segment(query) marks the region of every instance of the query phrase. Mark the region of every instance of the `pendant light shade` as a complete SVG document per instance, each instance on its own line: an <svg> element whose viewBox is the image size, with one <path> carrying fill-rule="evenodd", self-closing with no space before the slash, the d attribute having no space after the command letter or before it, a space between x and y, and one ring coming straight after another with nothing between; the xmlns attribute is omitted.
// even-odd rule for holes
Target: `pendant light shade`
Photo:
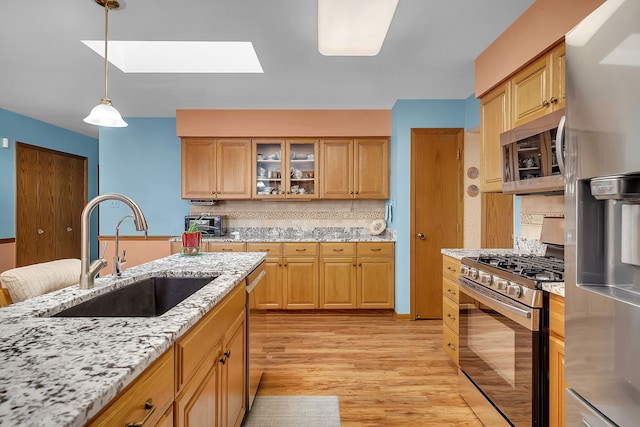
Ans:
<svg viewBox="0 0 640 427"><path fill-rule="evenodd" d="M104 85L105 93L99 104L92 109L88 116L84 118L84 122L94 125L106 127L125 127L129 125L123 120L121 115L118 111L112 104L107 92L108 86L108 13L110 9L117 9L121 5L115 0L95 0L95 2L101 6L104 6L105 14L104 63Z"/></svg>

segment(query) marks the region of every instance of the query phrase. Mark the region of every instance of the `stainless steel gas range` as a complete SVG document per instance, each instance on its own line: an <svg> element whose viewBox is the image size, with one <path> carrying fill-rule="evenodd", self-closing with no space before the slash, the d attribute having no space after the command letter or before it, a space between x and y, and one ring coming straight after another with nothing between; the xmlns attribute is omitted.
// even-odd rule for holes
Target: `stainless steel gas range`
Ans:
<svg viewBox="0 0 640 427"><path fill-rule="evenodd" d="M548 414L547 401L548 386L547 375L547 350L548 337L545 331L546 306L547 300L541 287L543 282L564 282L564 259L548 256L508 255L481 255L476 258L462 258L458 283L460 288L460 321L459 346L460 368L459 376L460 393L478 416L488 426L542 427L547 425Z"/></svg>

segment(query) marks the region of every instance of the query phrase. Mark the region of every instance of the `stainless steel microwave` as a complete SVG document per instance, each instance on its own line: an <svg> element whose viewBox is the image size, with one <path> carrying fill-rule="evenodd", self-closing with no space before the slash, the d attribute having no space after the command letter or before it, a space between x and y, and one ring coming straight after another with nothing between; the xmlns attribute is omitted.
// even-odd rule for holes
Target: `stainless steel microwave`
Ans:
<svg viewBox="0 0 640 427"><path fill-rule="evenodd" d="M502 166L502 189L504 193L513 194L558 193L564 192L564 150L563 146L564 128L564 109L561 109L506 132L500 134Z"/></svg>
<svg viewBox="0 0 640 427"><path fill-rule="evenodd" d="M190 215L185 217L185 230L188 230L192 223L196 224L199 231L203 234L214 236L223 236L227 234L227 218L223 216Z"/></svg>

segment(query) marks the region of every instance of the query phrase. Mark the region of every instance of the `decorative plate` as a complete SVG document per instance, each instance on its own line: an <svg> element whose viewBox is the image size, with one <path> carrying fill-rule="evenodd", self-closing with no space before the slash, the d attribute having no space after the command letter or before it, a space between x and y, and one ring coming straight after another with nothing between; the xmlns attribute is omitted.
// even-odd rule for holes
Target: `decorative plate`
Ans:
<svg viewBox="0 0 640 427"><path fill-rule="evenodd" d="M473 166L468 169L467 174L469 178L474 179L478 177L479 173L478 169L475 167Z"/></svg>
<svg viewBox="0 0 640 427"><path fill-rule="evenodd" d="M370 224L369 229L370 234L375 236L381 234L386 228L386 222L382 219L376 219Z"/></svg>

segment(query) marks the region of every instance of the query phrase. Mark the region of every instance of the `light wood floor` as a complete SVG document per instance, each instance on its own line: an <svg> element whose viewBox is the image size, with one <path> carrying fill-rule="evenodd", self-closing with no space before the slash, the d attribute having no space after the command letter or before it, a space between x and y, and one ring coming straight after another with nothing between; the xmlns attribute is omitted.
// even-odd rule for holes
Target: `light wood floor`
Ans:
<svg viewBox="0 0 640 427"><path fill-rule="evenodd" d="M269 361L257 395L335 395L339 397L341 418L343 427L368 426L432 426L483 427L458 394L456 368L441 349L442 323L434 320L409 321L395 320L389 312L368 312L364 314L334 313L326 312L319 313L269 312Z"/></svg>

